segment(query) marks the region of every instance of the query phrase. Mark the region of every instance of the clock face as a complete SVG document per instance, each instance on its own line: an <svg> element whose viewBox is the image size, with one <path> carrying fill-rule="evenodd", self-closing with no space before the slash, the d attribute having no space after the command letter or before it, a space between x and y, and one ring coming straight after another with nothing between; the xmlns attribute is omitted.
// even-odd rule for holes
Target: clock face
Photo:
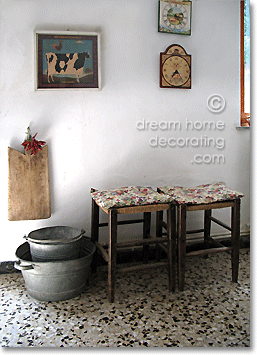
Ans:
<svg viewBox="0 0 257 355"><path fill-rule="evenodd" d="M175 55L171 56L170 56L163 62L162 67L162 75L166 82L170 85L176 87L182 87L186 85L190 78L190 66L187 60L183 57Z"/></svg>
<svg viewBox="0 0 257 355"><path fill-rule="evenodd" d="M163 20L166 26L167 26L172 29L181 29L186 26L189 17L186 8L181 4L177 3L170 3L164 7L162 17L163 15Z"/></svg>
<svg viewBox="0 0 257 355"><path fill-rule="evenodd" d="M191 34L191 1L183 1L169 0L171 1L159 0L159 20L158 31L161 32L189 35Z"/></svg>

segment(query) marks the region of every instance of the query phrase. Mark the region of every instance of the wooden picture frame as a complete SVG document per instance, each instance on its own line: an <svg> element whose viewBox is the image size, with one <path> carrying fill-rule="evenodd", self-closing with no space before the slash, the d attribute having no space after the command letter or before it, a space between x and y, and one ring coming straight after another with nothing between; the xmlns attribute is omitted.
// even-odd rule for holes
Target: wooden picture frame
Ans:
<svg viewBox="0 0 257 355"><path fill-rule="evenodd" d="M35 31L35 90L80 89L101 89L100 54L100 34L95 32L55 31Z"/></svg>
<svg viewBox="0 0 257 355"><path fill-rule="evenodd" d="M166 0L159 0L158 17L158 32L165 33L177 34L186 35L191 35L191 28L192 6L192 1Z"/></svg>

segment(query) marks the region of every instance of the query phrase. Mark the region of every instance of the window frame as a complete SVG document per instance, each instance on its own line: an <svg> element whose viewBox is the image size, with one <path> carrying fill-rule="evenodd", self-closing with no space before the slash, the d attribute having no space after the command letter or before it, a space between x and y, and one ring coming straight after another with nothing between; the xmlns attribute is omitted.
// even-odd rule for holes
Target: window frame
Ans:
<svg viewBox="0 0 257 355"><path fill-rule="evenodd" d="M245 112L245 63L244 56L245 52L244 47L245 36L244 27L245 24L244 19L244 10L245 0L241 0L240 3L240 126L243 127L249 127L250 125L250 112L248 113Z"/></svg>

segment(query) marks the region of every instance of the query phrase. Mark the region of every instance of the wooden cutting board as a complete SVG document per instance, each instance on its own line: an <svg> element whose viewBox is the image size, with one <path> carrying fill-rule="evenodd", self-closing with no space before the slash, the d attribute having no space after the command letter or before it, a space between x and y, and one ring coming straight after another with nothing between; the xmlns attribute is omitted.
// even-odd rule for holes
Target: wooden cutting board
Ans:
<svg viewBox="0 0 257 355"><path fill-rule="evenodd" d="M24 154L12 148L8 147L8 220L12 221L23 220L32 220L49 218L51 215L49 178L48 157L48 146L44 146L42 150L37 152L36 155L31 155L27 152Z"/></svg>

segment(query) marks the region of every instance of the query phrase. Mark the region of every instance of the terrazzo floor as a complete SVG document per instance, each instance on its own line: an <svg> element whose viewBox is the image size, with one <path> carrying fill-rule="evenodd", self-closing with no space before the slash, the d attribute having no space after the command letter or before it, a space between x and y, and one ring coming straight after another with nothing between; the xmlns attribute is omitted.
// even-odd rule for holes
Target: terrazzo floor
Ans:
<svg viewBox="0 0 257 355"><path fill-rule="evenodd" d="M107 299L107 270L105 265L98 269L97 276L91 278L86 290L79 296L69 300L57 302L39 302L27 295L23 278L20 272L0 275L0 290L1 294L0 315L0 343L2 347L250 347L250 249L240 249L240 264L239 281L236 285L231 282L230 258L228 254L223 253L210 255L207 260L201 257L187 257L185 291L181 293L169 293L167 289L167 274L165 268L161 268L148 271L141 271L134 275L130 273L117 275L116 288L116 298L114 303L110 304Z"/></svg>

